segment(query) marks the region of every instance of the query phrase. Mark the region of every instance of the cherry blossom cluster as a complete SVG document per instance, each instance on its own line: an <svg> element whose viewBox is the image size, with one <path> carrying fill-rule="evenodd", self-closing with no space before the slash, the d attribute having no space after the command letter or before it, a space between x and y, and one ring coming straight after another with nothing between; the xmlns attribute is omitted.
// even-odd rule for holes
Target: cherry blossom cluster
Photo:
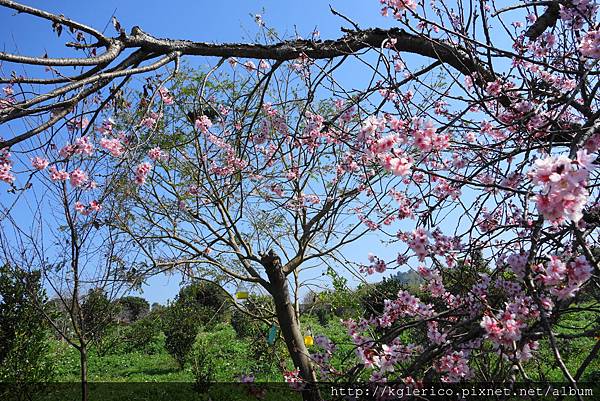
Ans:
<svg viewBox="0 0 600 401"><path fill-rule="evenodd" d="M418 269L419 274L427 283L421 286L422 290L423 290L429 293L435 298L439 298L445 295L446 293L439 270L435 269L428 269L421 265Z"/></svg>
<svg viewBox="0 0 600 401"><path fill-rule="evenodd" d="M152 169L152 165L148 162L143 162L138 165L137 166L135 170L135 183L138 185L143 185L146 181L147 177L149 173Z"/></svg>
<svg viewBox="0 0 600 401"><path fill-rule="evenodd" d="M576 0L565 4L561 4L559 13L561 20L565 22L567 26L576 29L582 28L585 22L592 20L598 9L598 6L594 0Z"/></svg>
<svg viewBox="0 0 600 401"><path fill-rule="evenodd" d="M43 170L47 168L49 164L49 162L47 159L39 157L35 157L31 159L31 164L35 169L39 171Z"/></svg>
<svg viewBox="0 0 600 401"><path fill-rule="evenodd" d="M549 220L555 224L560 224L567 220L576 223L580 221L583 215L583 210L588 198L588 193L586 186L589 173L594 169L592 156L588 154L586 150L579 150L577 154L577 158L573 160L564 155L556 156L549 156L543 159L538 159L535 163L535 167L530 173L533 183L543 186L543 192L537 196L537 209Z"/></svg>
<svg viewBox="0 0 600 401"><path fill-rule="evenodd" d="M362 266L360 270L361 272L366 273L370 275L376 272L379 273L384 273L387 268L385 261L379 258L373 254L369 254L368 257L370 264L369 266Z"/></svg>
<svg viewBox="0 0 600 401"><path fill-rule="evenodd" d="M369 319L362 319L358 322L351 319L344 322L356 347L356 354L360 362L372 371L370 381L379 382L387 381L387 375L396 371L397 367L403 363L408 362L423 352L423 346L410 343L406 344L401 341L400 337L396 337L388 343L381 344L365 333L370 332L371 328L382 328L391 327L398 319L410 318L423 322L427 329L427 337L431 344L442 347L446 347L450 344L447 339L447 331L441 329L440 324L434 319L435 313L431 304L425 304L416 297L406 291L399 291L397 300L386 300L383 314ZM456 350L450 349L435 361L434 367L442 376L443 381L454 382L469 379L472 375L468 362L471 348L477 348L475 343L468 343ZM435 272L423 272L423 275L432 280L438 280ZM398 377L393 380L403 380L408 378Z"/></svg>
<svg viewBox="0 0 600 401"><path fill-rule="evenodd" d="M394 17L400 19L404 14L408 10L415 11L417 6L417 2L413 0L379 0L382 5L381 13L383 16L387 16L389 11L391 11Z"/></svg>
<svg viewBox="0 0 600 401"><path fill-rule="evenodd" d="M399 219L414 218L414 210L421 202L421 200L412 201L403 193L394 189L390 189L388 193L398 204L398 215L397 215Z"/></svg>
<svg viewBox="0 0 600 401"><path fill-rule="evenodd" d="M158 121L162 118L162 113L152 111L146 115L141 121L140 124L145 127L149 129L154 129Z"/></svg>
<svg viewBox="0 0 600 401"><path fill-rule="evenodd" d="M0 149L0 181L3 181L11 185L15 179L15 175L11 172L12 168L12 163L10 159L10 152L6 148Z"/></svg>
<svg viewBox="0 0 600 401"><path fill-rule="evenodd" d="M296 144L306 146L309 151L313 151L321 145L329 141L331 132L324 128L325 119L322 115L315 113L307 112L305 117L305 127L300 142Z"/></svg>
<svg viewBox="0 0 600 401"><path fill-rule="evenodd" d="M433 122L429 120L425 121L419 118L414 118L412 121L411 131L414 137L415 146L423 152L440 151L448 148L450 144L450 138L448 133L438 133L436 128L434 127Z"/></svg>
<svg viewBox="0 0 600 401"><path fill-rule="evenodd" d="M14 97L14 90L12 85L5 85L7 86L3 87L3 91L4 97L0 98L0 110L6 109L12 107L13 103L16 101Z"/></svg>
<svg viewBox="0 0 600 401"><path fill-rule="evenodd" d="M517 318L515 314L505 311L499 315L501 316L493 316L485 315L481 321L481 325L485 330L489 338L494 342L498 344L511 345L515 341L521 340L521 329L524 325L516 320Z"/></svg>
<svg viewBox="0 0 600 401"><path fill-rule="evenodd" d="M591 58L596 59L600 59L600 30L589 30L582 39L579 45L579 49L582 55Z"/></svg>
<svg viewBox="0 0 600 401"><path fill-rule="evenodd" d="M523 331L536 322L540 315L539 308L531 296L517 295L514 300L507 304L505 309L495 314L495 315L488 311L484 315L480 323L481 327L485 330L486 336L493 344L494 348L502 357L510 360L524 362L532 358L533 352L538 349L539 345L537 341L530 340L522 341ZM541 304L548 312L552 305L549 301L545 301Z"/></svg>
<svg viewBox="0 0 600 401"><path fill-rule="evenodd" d="M88 177L87 173L79 168L75 169L69 173L69 177L70 183L73 187L78 187L82 186L88 182Z"/></svg>
<svg viewBox="0 0 600 401"><path fill-rule="evenodd" d="M68 179L69 178L69 174L67 171L63 170L58 170L57 166L52 165L54 166L50 166L48 170L50 174L50 179L53 181L64 181Z"/></svg>
<svg viewBox="0 0 600 401"><path fill-rule="evenodd" d="M359 146L366 146L368 159L377 161L384 169L398 176L405 176L409 174L414 163L413 157L405 150L401 149L401 146L409 144L409 138L411 138L410 144L423 153L436 153L447 149L450 145L450 136L446 133L439 133L435 127L432 121L419 118L404 120L393 117L385 113L382 117L370 116L365 119L357 136L357 142ZM388 125L391 132L387 137L382 135ZM449 189L451 193L456 194L455 188Z"/></svg>
<svg viewBox="0 0 600 401"><path fill-rule="evenodd" d="M91 156L94 154L94 147L89 137L85 136L76 138L73 144L67 144L59 150L59 156L64 159L68 159L74 155Z"/></svg>
<svg viewBox="0 0 600 401"><path fill-rule="evenodd" d="M582 255L567 263L563 262L560 257L553 255L548 263L544 264L538 264L532 267L532 271L536 274L535 279L544 286L550 289L550 293L555 296L560 300L571 298L579 291L584 283L591 277L593 270L592 266L587 262L586 257Z"/></svg>
<svg viewBox="0 0 600 401"><path fill-rule="evenodd" d="M151 160L156 161L157 161L161 160L165 158L165 153L159 148L161 147L154 147L148 151L148 156Z"/></svg>
<svg viewBox="0 0 600 401"><path fill-rule="evenodd" d="M79 213L85 216L86 216L94 212L98 212L103 209L102 208L101 204L96 200L92 200L87 206L81 202L80 201L76 201L75 206L75 210Z"/></svg>
<svg viewBox="0 0 600 401"><path fill-rule="evenodd" d="M195 128L199 130L202 133L207 134L209 130L209 129L212 125L212 122L209 117L208 117L204 115L201 116L195 120Z"/></svg>
<svg viewBox="0 0 600 401"><path fill-rule="evenodd" d="M373 370L371 381L383 381L385 372L394 372L397 364L407 361L420 352L422 348L411 343L407 344L403 344L399 338L394 339L391 343L378 346L376 341L371 337L365 334L371 324L377 324L376 320L369 320L363 319L358 322L351 319L344 322L356 348L356 354L360 362L368 368Z"/></svg>
<svg viewBox="0 0 600 401"><path fill-rule="evenodd" d="M282 115L277 108L273 107L272 104L267 102L263 105L262 109L266 116L261 122L257 133L252 133L251 139L255 145L262 145L271 139L271 134L274 132L283 135L287 135L288 131L285 116Z"/></svg>
<svg viewBox="0 0 600 401"><path fill-rule="evenodd" d="M449 383L459 382L468 379L473 375L468 364L468 353L463 350L460 351L454 351L441 357L434 366L437 371L446 374L440 379L444 382L451 382Z"/></svg>
<svg viewBox="0 0 600 401"><path fill-rule="evenodd" d="M430 244L427 231L423 228L419 227L412 232L412 234L405 234L403 233L399 235L399 238L407 242L409 247L416 255L420 261L424 261L427 256L429 256L429 248Z"/></svg>
<svg viewBox="0 0 600 401"><path fill-rule="evenodd" d="M568 255L559 256L557 255L551 255L548 262L535 264L531 266L530 272L534 280L547 290L559 300L572 298L591 277L593 272L593 268L582 254L576 257ZM506 263L520 280L524 280L526 276L527 272L528 253L522 252L509 255L506 259Z"/></svg>
<svg viewBox="0 0 600 401"><path fill-rule="evenodd" d="M101 138L99 143L102 148L106 150L114 157L118 157L122 156L125 151L125 148L121 139L117 138Z"/></svg>
<svg viewBox="0 0 600 401"><path fill-rule="evenodd" d="M168 89L162 86L158 89L158 91L160 96L162 100L165 105L172 105L174 102L174 98L173 96Z"/></svg>

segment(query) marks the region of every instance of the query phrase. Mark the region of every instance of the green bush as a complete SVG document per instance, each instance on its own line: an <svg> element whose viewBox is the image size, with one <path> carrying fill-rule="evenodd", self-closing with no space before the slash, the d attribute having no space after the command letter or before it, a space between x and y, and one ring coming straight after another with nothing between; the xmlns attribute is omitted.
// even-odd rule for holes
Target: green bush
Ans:
<svg viewBox="0 0 600 401"><path fill-rule="evenodd" d="M279 370L280 360L287 358L288 354L284 344L276 336L274 344L269 344L267 339L271 326L263 321L257 320L245 313L234 308L231 319L231 326L237 335L237 338L246 340L248 344L248 355L245 357L253 361L252 373L258 377L262 377L266 380L276 381L281 378ZM263 296L251 295L247 302L245 303L244 308L254 315L260 315L262 310L273 310L274 307L271 296Z"/></svg>
<svg viewBox="0 0 600 401"><path fill-rule="evenodd" d="M244 373L254 372L256 365L256 361L249 357L250 353L250 341L242 340L238 339L236 333L230 325L226 324L219 324L210 331L202 332L198 334L194 343L190 359L194 365L198 365L196 379L202 381L203 375L212 374L213 381L222 382L229 382L236 381L239 376Z"/></svg>
<svg viewBox="0 0 600 401"><path fill-rule="evenodd" d="M117 306L119 311L118 315L121 320L127 323L133 323L146 316L150 311L150 306L147 300L143 298L134 296L126 296L117 300L115 303Z"/></svg>
<svg viewBox="0 0 600 401"><path fill-rule="evenodd" d="M239 338L247 338L252 337L257 334L257 330L256 323L248 314L243 312L236 309L233 311L231 319L231 325L234 330Z"/></svg>
<svg viewBox="0 0 600 401"><path fill-rule="evenodd" d="M117 309L113 303L112 304L102 289L97 288L89 291L83 301L81 306L83 317L83 329L87 336L94 341L99 341L105 333L106 329L110 326L114 319Z"/></svg>
<svg viewBox="0 0 600 401"><path fill-rule="evenodd" d="M236 308L232 308L231 325L240 338L255 338L268 329L267 325L262 321L257 320L248 314ZM274 307L271 296L250 295L243 308L251 314L257 316L264 314L264 310L274 311Z"/></svg>
<svg viewBox="0 0 600 401"><path fill-rule="evenodd" d="M328 322L334 318L334 309L332 304L324 301L325 297L318 293L310 292L305 296L303 301L301 305L301 314L308 314L317 318L320 324L324 326L328 324Z"/></svg>
<svg viewBox="0 0 600 401"><path fill-rule="evenodd" d="M397 299L397 295L400 290L404 290L408 287L400 281L392 278L388 279L384 278L381 282L374 284L369 284L359 287L358 293L363 314L366 318L373 315L379 315L383 313L385 300L393 300Z"/></svg>
<svg viewBox="0 0 600 401"><path fill-rule="evenodd" d="M136 352L151 355L157 354L163 352L165 348L165 337L161 329L161 323L156 316L149 315L144 318L137 321L129 325L115 324L108 327L105 331L103 336L96 344L95 349L98 355L102 356L122 354Z"/></svg>
<svg viewBox="0 0 600 401"><path fill-rule="evenodd" d="M126 352L126 345L124 340L126 331L129 330L127 326L117 324L113 324L105 328L103 335L94 345L94 349L99 356L114 355L122 354Z"/></svg>
<svg viewBox="0 0 600 401"><path fill-rule="evenodd" d="M175 359L181 368L185 365L188 355L191 350L200 327L210 328L222 321L226 321L229 307L229 298L218 284L207 281L201 281L181 289L174 303L162 311L162 326L165 336L165 346L167 350Z"/></svg>
<svg viewBox="0 0 600 401"><path fill-rule="evenodd" d="M18 383L51 381L53 377L53 360L50 353L49 342L50 332L42 312L46 305L46 297L40 282L40 271L30 273L5 265L0 267L0 382L11 382Z"/></svg>
<svg viewBox="0 0 600 401"><path fill-rule="evenodd" d="M165 347L167 351L177 362L181 369L184 366L188 355L191 350L200 326L198 320L194 315L194 310L191 308L176 302L165 311L163 316L162 325L165 336Z"/></svg>
<svg viewBox="0 0 600 401"><path fill-rule="evenodd" d="M333 286L333 290L327 290L319 293L315 300L326 305L330 305L335 316L346 319L346 318L355 317L360 308L360 303L355 291L349 288L347 284L347 279L340 275L333 268L328 267L326 274L331 278Z"/></svg>
<svg viewBox="0 0 600 401"><path fill-rule="evenodd" d="M185 308L190 311L202 326L209 328L219 323L224 322L229 320L229 316L230 298L219 285L209 281L200 281L181 289L176 299L176 303L181 307Z"/></svg>
<svg viewBox="0 0 600 401"><path fill-rule="evenodd" d="M347 372L356 364L355 353L356 348L349 336L345 327L341 322L339 318L334 318L328 321L326 325L321 325L319 321L315 316L307 315L301 316L301 329L306 333L310 327L313 337L321 336L325 336L336 345L337 349L333 354L333 358L330 363L338 372ZM316 344L308 348L309 353L313 353L322 351Z"/></svg>
<svg viewBox="0 0 600 401"><path fill-rule="evenodd" d="M215 379L215 373L214 360L208 348L204 346L200 346L195 348L192 354L191 362L192 364L192 372L194 376L195 384L195 389L200 392L205 392L209 389L210 385Z"/></svg>
<svg viewBox="0 0 600 401"><path fill-rule="evenodd" d="M126 345L127 352L133 352L137 351L149 354L158 354L163 346L162 342L160 322L159 320L152 316L147 316L130 325L125 333L124 341Z"/></svg>

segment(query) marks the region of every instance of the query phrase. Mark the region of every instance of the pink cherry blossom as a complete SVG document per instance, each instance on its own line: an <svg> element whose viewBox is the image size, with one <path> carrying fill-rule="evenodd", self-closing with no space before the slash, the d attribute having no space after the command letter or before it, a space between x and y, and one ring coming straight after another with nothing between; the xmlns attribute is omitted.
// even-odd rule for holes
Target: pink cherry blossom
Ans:
<svg viewBox="0 0 600 401"><path fill-rule="evenodd" d="M428 235L425 229L421 228L418 228L412 232L412 236L410 236L408 241L408 245L412 251L414 251L420 261L422 261L428 256L429 252L429 244Z"/></svg>
<svg viewBox="0 0 600 401"><path fill-rule="evenodd" d="M90 141L89 137L85 136L87 137L76 138L74 142L73 149L73 153L76 154L91 156L92 155L94 151L94 147L92 143Z"/></svg>
<svg viewBox="0 0 600 401"><path fill-rule="evenodd" d="M583 217L583 209L587 202L588 192L585 186L590 171L593 167L586 151L579 151L577 160L572 160L566 156L550 156L536 161L535 167L530 173L533 183L543 186L543 192L537 196L537 206L540 212L548 219L555 224L560 224L567 219L576 223ZM575 169L577 165L581 166Z"/></svg>
<svg viewBox="0 0 600 401"><path fill-rule="evenodd" d="M136 184L141 185L143 185L146 181L147 176L149 172L150 172L152 168L151 164L147 162L143 162L138 165L135 170L135 180Z"/></svg>
<svg viewBox="0 0 600 401"><path fill-rule="evenodd" d="M10 184L15 180L15 176L11 173L12 165L8 163L0 163L0 181L3 181Z"/></svg>
<svg viewBox="0 0 600 401"><path fill-rule="evenodd" d="M31 163L33 167L37 170L43 170L47 168L49 164L49 162L47 159L39 157L35 157L31 159Z"/></svg>
<svg viewBox="0 0 600 401"><path fill-rule="evenodd" d="M68 173L64 170L59 170L54 166L50 166L48 170L49 171L51 180L56 181L64 181L68 179L69 177L69 173Z"/></svg>
<svg viewBox="0 0 600 401"><path fill-rule="evenodd" d="M200 132L204 133L208 133L209 128L212 126L212 122L207 116L203 115L202 114L195 122L195 128L199 130Z"/></svg>
<svg viewBox="0 0 600 401"><path fill-rule="evenodd" d="M162 115L156 112L151 112L143 118L141 122L141 125L149 129L153 129L160 118L162 118Z"/></svg>
<svg viewBox="0 0 600 401"><path fill-rule="evenodd" d="M97 131L104 135L111 135L113 131L114 125L114 121L110 118L106 118L108 119L103 120L101 126L97 128Z"/></svg>
<svg viewBox="0 0 600 401"><path fill-rule="evenodd" d="M403 13L407 10L415 11L417 7L417 3L413 0L380 0L380 2L383 6L382 11L382 15L387 15L387 10L390 9L393 13L396 18L400 18Z"/></svg>
<svg viewBox="0 0 600 401"><path fill-rule="evenodd" d="M174 102L174 98L167 88L161 86L158 91L160 96L162 100L165 105L172 105Z"/></svg>
<svg viewBox="0 0 600 401"><path fill-rule="evenodd" d="M96 200L92 200L89 204L89 206L91 210L96 212L101 210L102 209L102 205Z"/></svg>
<svg viewBox="0 0 600 401"><path fill-rule="evenodd" d="M148 151L148 157L152 160L157 161L155 160L160 160L164 158L164 152L159 148L161 147L154 147Z"/></svg>
<svg viewBox="0 0 600 401"><path fill-rule="evenodd" d="M414 119L412 123L413 124L412 131L415 146L424 152L439 151L446 149L449 145L449 138L448 134L438 134L434 126L432 121L427 121L425 122L421 119Z"/></svg>
<svg viewBox="0 0 600 401"><path fill-rule="evenodd" d="M567 272L569 281L569 283L574 284L581 285L587 281L592 275L593 269L585 257L586 256L581 255L576 258L568 264Z"/></svg>
<svg viewBox="0 0 600 401"><path fill-rule="evenodd" d="M271 67L269 63L266 60L262 59L261 59L259 63L259 69L266 70L270 68Z"/></svg>
<svg viewBox="0 0 600 401"><path fill-rule="evenodd" d="M75 155L75 149L74 145L68 144L64 146L59 150L59 156L65 159L66 159L70 158L74 153Z"/></svg>
<svg viewBox="0 0 600 401"><path fill-rule="evenodd" d="M75 208L76 212L81 213L79 214L87 215L87 210L84 204L79 201L78 200L75 204Z"/></svg>
<svg viewBox="0 0 600 401"><path fill-rule="evenodd" d="M372 274L375 272L379 273L383 273L386 271L387 267L385 261L372 254L369 254L368 259L371 264L371 265L367 266L363 266L361 269L362 272L367 272L368 274Z"/></svg>
<svg viewBox="0 0 600 401"><path fill-rule="evenodd" d="M118 157L122 156L125 150L123 144L120 139L116 138L111 139L107 138L102 138L100 141L100 146L109 152L113 157Z"/></svg>
<svg viewBox="0 0 600 401"><path fill-rule="evenodd" d="M579 49L582 55L587 57L596 59L600 59L600 30L589 30L582 39L579 45Z"/></svg>
<svg viewBox="0 0 600 401"><path fill-rule="evenodd" d="M79 187L88 182L88 175L82 170L78 168L69 173L69 176L70 184L75 187Z"/></svg>
<svg viewBox="0 0 600 401"><path fill-rule="evenodd" d="M437 371L446 373L446 376L442 378L442 381L449 382L457 382L462 381L471 377L472 373L469 367L467 358L464 351L454 351L445 355L439 359L435 367Z"/></svg>

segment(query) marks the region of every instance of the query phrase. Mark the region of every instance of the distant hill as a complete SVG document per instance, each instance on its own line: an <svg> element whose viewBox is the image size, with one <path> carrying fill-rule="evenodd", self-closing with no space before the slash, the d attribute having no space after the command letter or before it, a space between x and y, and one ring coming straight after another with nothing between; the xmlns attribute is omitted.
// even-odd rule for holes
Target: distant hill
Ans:
<svg viewBox="0 0 600 401"><path fill-rule="evenodd" d="M423 280L421 276L416 272L412 270L409 270L405 272L398 272L397 274L390 277L392 279L399 281L399 282L408 286L418 286L422 284Z"/></svg>

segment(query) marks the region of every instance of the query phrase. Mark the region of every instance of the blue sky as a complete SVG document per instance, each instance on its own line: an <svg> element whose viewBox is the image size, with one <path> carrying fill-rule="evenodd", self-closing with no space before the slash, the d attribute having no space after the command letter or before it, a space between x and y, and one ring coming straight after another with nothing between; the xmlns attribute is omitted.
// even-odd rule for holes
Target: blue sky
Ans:
<svg viewBox="0 0 600 401"><path fill-rule="evenodd" d="M362 28L390 26L394 20L381 17L379 13L379 2L375 0L334 0L327 2L315 0L299 2L283 1L192 1L174 0L169 2L132 0L122 1L108 0L99 2L57 1L42 0L38 1L23 1L23 3L58 14L62 14L77 21L105 31L108 35L116 34L110 21L114 14L127 32L136 25L155 36L214 42L252 42L258 30L253 16L261 14L268 27L275 29L281 37L290 38L297 34L308 38L314 30L319 30L322 39L336 38L342 35L341 26L349 27L348 23L330 13L330 5L359 24ZM28 15L17 15L11 10L0 8L0 50L38 57L46 52L51 56L59 56L65 52L64 45L65 37L57 39L48 22ZM143 294L150 302L164 302L174 296L178 290L180 277L176 275L171 277L158 276L149 280ZM347 253L352 259L365 261L369 250L382 248L374 238L362 241L363 246L353 246ZM26 218L27 210L23 208L15 212L14 216ZM207 59L195 58L187 59L192 63L207 63ZM352 82L354 78L350 69L345 78ZM3 202L9 199L5 192L0 192ZM0 132L2 136L10 137L10 134ZM3 76L9 72L5 65Z"/></svg>
<svg viewBox="0 0 600 401"><path fill-rule="evenodd" d="M162 1L152 1L130 0L123 1L107 0L94 2L86 1L81 2L68 0L59 2L46 0L40 1L22 1L33 6L67 16L78 21L101 29L107 26L107 33L114 34L109 22L113 12L127 31L133 26L138 25L148 32L158 36L187 38L192 40L221 42L226 41L241 41L252 37L256 29L251 15L262 14L269 26L274 28L283 36L291 36L296 32L307 37L317 27L324 37L334 37L340 34L339 28L341 23L348 24L330 13L328 4L365 27L380 25L385 22L391 23L379 15L379 2L374 0L289 1L264 0L258 1L245 0L235 1L186 1L182 0ZM51 50L52 34L46 21L36 24L30 16L9 17L14 14L11 10L0 9L0 36L3 48L14 49L15 41L21 50L26 50L45 47Z"/></svg>
<svg viewBox="0 0 600 401"><path fill-rule="evenodd" d="M307 39L315 29L319 31L322 39L333 39L341 36L340 26L350 27L348 23L330 12L329 5L359 24L361 28L378 27L388 27L394 24L394 19L382 17L379 12L379 0L335 0L325 1L313 0L301 2L267 0L253 1L193 1L175 0L168 2L132 0L123 1L107 0L100 2L52 1L48 0L34 1L24 1L24 3L71 18L100 30L105 29L106 35L116 35L110 20L114 13L127 33L135 24L154 36L213 42L252 42L259 29L253 17L259 13L270 28L274 28L281 37L290 38L298 34ZM65 34L58 40L47 21L26 15L15 15L13 11L0 8L0 50L34 56L38 56L46 52L51 56L59 56L64 53ZM398 249L397 245L383 246L373 234L345 249L344 253L348 259L366 263L368 253L372 251L388 260L393 259ZM176 275L171 277L159 276L150 279L144 289L144 296L151 302L163 303L168 299L172 299L179 289L180 277ZM350 63L337 76L348 87L359 88L363 86L361 81L371 76L360 72L365 70ZM215 61L207 58L188 58L187 61L193 65L205 66ZM27 219L27 209L22 208L14 213L15 218ZM11 198L4 191L0 191L0 204L7 204ZM0 136L12 137L7 127L0 127ZM4 76L11 71L5 65L0 72ZM381 280L381 275L373 275L368 281ZM414 70L422 63L414 56ZM447 226L449 234L456 227ZM444 224L452 226L452 218ZM350 283L357 284L357 280L351 278ZM400 227L405 230L409 227Z"/></svg>

